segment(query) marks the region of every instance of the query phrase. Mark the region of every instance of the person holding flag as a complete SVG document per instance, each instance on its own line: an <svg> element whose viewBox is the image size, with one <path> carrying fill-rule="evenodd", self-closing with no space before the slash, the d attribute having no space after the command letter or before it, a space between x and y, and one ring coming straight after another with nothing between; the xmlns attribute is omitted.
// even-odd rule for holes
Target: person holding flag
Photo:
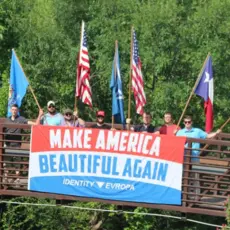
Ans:
<svg viewBox="0 0 230 230"><path fill-rule="evenodd" d="M177 132L176 135L177 136L185 136L191 138L209 139L212 138L216 137L221 131L221 129L219 129L215 132L211 133L208 133L198 128L193 127L193 121L191 116L187 115L184 118L184 125L185 127ZM198 158L200 151L198 150L200 147L200 143L197 143L193 142L192 145L193 150L192 151L192 156L193 156L191 160L194 162L199 162L199 158ZM185 147L188 147L186 143Z"/></svg>
<svg viewBox="0 0 230 230"><path fill-rule="evenodd" d="M110 88L112 92L112 127L114 123L114 122L123 124L123 128L125 128L125 123L124 104L124 100L122 87L122 83L120 71L119 55L118 50L118 43L116 40L115 45L115 52L113 64L112 68L112 72L110 84Z"/></svg>

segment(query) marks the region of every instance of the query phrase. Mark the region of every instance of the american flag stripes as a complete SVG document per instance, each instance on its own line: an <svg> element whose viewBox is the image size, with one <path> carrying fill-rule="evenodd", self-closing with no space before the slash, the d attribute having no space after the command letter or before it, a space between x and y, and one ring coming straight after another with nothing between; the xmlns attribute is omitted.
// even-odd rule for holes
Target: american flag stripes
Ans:
<svg viewBox="0 0 230 230"><path fill-rule="evenodd" d="M85 24L83 20L82 22L81 40L80 47L80 51L78 57L77 75L76 84L76 97L79 97L82 101L83 103L89 105L91 108L92 106L92 95L91 88L89 82L90 72L89 55L88 57L87 41L85 28Z"/></svg>
<svg viewBox="0 0 230 230"><path fill-rule="evenodd" d="M146 98L144 90L144 85L142 73L141 68L141 63L139 55L138 46L138 42L136 38L136 33L134 29L133 28L133 33L132 60L131 73L132 71L132 89L134 93L134 95L136 106L136 113L142 115L144 111L144 107L146 103Z"/></svg>

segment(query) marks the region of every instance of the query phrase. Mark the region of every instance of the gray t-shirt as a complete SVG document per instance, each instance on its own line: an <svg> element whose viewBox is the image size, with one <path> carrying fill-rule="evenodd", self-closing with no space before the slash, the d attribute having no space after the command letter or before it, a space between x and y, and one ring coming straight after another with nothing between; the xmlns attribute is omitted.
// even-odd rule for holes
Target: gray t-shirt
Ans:
<svg viewBox="0 0 230 230"><path fill-rule="evenodd" d="M7 134L6 133L5 138L6 140L21 141L22 137L23 136L17 135L13 135L16 134L20 134L22 133L22 129L18 128L6 128L5 131ZM21 116L17 116L13 121L11 116L7 120L8 123L19 124L28 124L28 123L27 119ZM7 142L6 143L7 146L16 147L20 147L21 145L21 143Z"/></svg>

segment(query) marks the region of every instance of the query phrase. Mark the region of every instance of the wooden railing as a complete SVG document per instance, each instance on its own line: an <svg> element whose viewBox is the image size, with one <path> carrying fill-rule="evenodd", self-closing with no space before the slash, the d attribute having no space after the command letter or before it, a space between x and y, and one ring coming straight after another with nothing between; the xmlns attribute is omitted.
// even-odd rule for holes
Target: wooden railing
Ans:
<svg viewBox="0 0 230 230"><path fill-rule="evenodd" d="M30 138L31 126L29 125L15 124L10 124L0 119L0 196L30 196L52 198L59 200L71 200L94 201L117 204L118 205L139 206L178 211L186 213L196 213L219 216L225 216L225 203L230 193L230 134L223 133L219 134L217 139L213 140L208 139L204 140L188 138L187 140L188 146L185 150L185 155L183 171L182 192L182 206L162 205L148 204L144 203L124 202L86 198L53 194L34 192L28 191L27 188L29 161ZM14 141L9 142L19 143L19 147L6 146L7 133L5 132L7 128L18 128L24 131L20 134L15 134L21 136L22 140ZM200 148L201 155L197 157L196 162L192 156L192 142L199 142L203 146L208 145L208 147L204 150Z"/></svg>

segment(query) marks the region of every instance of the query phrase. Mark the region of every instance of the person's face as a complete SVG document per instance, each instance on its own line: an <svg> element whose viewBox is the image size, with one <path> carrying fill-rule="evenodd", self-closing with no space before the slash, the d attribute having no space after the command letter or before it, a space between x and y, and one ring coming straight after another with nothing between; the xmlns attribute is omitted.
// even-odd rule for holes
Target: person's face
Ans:
<svg viewBox="0 0 230 230"><path fill-rule="evenodd" d="M16 117L18 113L18 108L16 107L11 107L11 112L12 116Z"/></svg>
<svg viewBox="0 0 230 230"><path fill-rule="evenodd" d="M52 104L48 106L48 112L52 114L55 113L56 110L55 105Z"/></svg>
<svg viewBox="0 0 230 230"><path fill-rule="evenodd" d="M65 117L66 120L71 120L72 119L72 115L74 114L71 113L65 113L64 117Z"/></svg>
<svg viewBox="0 0 230 230"><path fill-rule="evenodd" d="M190 129L192 126L192 120L190 119L184 119L184 122L185 128Z"/></svg>
<svg viewBox="0 0 230 230"><path fill-rule="evenodd" d="M169 124L172 123L172 118L170 114L165 114L164 116L164 120L165 124Z"/></svg>
<svg viewBox="0 0 230 230"><path fill-rule="evenodd" d="M144 113L143 116L143 122L145 125L149 125L151 122L152 119L151 116L152 115L148 115Z"/></svg>
<svg viewBox="0 0 230 230"><path fill-rule="evenodd" d="M99 124L103 124L104 122L104 117L102 116L97 116L97 121Z"/></svg>

